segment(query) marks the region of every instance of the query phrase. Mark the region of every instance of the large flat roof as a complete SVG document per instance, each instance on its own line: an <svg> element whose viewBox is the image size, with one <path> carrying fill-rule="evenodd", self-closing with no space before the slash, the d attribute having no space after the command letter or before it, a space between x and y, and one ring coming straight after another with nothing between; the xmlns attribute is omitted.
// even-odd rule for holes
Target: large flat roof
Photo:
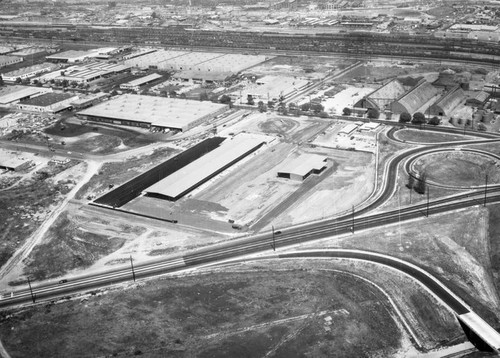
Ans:
<svg viewBox="0 0 500 358"><path fill-rule="evenodd" d="M15 85L13 86L7 86L0 89L0 104L8 104L17 100L38 94L40 93L51 92L51 89L36 87Z"/></svg>
<svg viewBox="0 0 500 358"><path fill-rule="evenodd" d="M147 193L158 194L174 200L205 181L207 179L218 173L232 163L240 159L247 154L257 149L261 144L266 143L264 139L253 136L238 135L231 139L227 139L217 148L172 174L145 190Z"/></svg>
<svg viewBox="0 0 500 358"><path fill-rule="evenodd" d="M313 154L303 154L298 157L291 159L286 160L283 164L279 166L278 172L284 173L288 173L304 177L313 170L320 170L326 166L326 157L324 156Z"/></svg>
<svg viewBox="0 0 500 358"><path fill-rule="evenodd" d="M137 79L135 79L126 83L126 85L133 86L140 86L142 85L160 78L162 78L162 75L154 73Z"/></svg>
<svg viewBox="0 0 500 358"><path fill-rule="evenodd" d="M50 63L41 63L43 64L39 64L26 67L6 73L2 75L6 77L11 77L22 76L22 75L31 73L36 71L45 70L52 70L58 67L57 66L57 65Z"/></svg>
<svg viewBox="0 0 500 358"><path fill-rule="evenodd" d="M154 126L169 128L183 128L200 118L211 114L227 107L227 105L214 103L206 101L201 102L192 100L179 99L131 94L126 94L77 113L82 115L148 123Z"/></svg>
<svg viewBox="0 0 500 358"><path fill-rule="evenodd" d="M20 104L25 105L30 105L35 106L46 107L60 102L70 98L75 97L75 95L67 93L47 93L40 96L23 101L20 102Z"/></svg>
<svg viewBox="0 0 500 358"><path fill-rule="evenodd" d="M92 55L95 54L95 50L93 51L82 51L71 50L63 52L62 52L48 56L46 56L46 59L68 59L68 60L72 59L76 59L84 57L87 57Z"/></svg>

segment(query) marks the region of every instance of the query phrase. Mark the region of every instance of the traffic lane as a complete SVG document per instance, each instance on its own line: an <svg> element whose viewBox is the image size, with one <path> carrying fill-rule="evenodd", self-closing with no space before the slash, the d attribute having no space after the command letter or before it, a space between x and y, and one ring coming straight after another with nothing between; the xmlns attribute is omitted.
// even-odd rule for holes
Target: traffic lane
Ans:
<svg viewBox="0 0 500 358"><path fill-rule="evenodd" d="M292 253L280 254L278 258L322 257L341 258L363 260L373 262L385 265L405 273L416 279L423 284L444 302L455 312L460 315L465 314L470 312L469 308L463 304L445 289L443 283L438 283L437 279L433 279L421 271L398 260L373 254L360 252L321 252L308 253Z"/></svg>

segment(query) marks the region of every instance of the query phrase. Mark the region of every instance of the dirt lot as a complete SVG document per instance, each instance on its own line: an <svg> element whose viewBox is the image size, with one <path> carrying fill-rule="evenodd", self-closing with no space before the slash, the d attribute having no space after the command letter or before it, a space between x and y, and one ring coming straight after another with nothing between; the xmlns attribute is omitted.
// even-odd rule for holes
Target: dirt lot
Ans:
<svg viewBox="0 0 500 358"><path fill-rule="evenodd" d="M108 154L147 145L155 142L155 136L145 130L135 130L124 127L116 127L88 122L83 125L81 121L72 117L59 120L53 125L43 131L51 137L52 146L57 149L63 149L77 152L97 154Z"/></svg>
<svg viewBox="0 0 500 358"><path fill-rule="evenodd" d="M172 156L176 151L170 148L164 148L162 149L158 149L149 154L137 157L128 158L121 162L106 163L102 165L101 169L98 174L92 177L88 183L84 185L80 191L75 196L76 199L83 199L90 195L94 197L102 195L107 190L109 190L109 185L112 184L115 186L122 184Z"/></svg>
<svg viewBox="0 0 500 358"><path fill-rule="evenodd" d="M476 137L450 134L435 132L423 131L411 129L403 129L399 130L395 133L395 137L400 140L405 141L417 143L437 143L455 141L470 140Z"/></svg>
<svg viewBox="0 0 500 358"><path fill-rule="evenodd" d="M427 269L448 284L454 291L494 325L500 323L500 301L492 278L488 234L488 218L487 211L481 207L474 207L466 210L432 216L428 218L421 216L414 221L393 225L389 227L371 230L367 232L332 240L325 240L315 246L328 247L357 248L390 254L420 265Z"/></svg>
<svg viewBox="0 0 500 358"><path fill-rule="evenodd" d="M76 356L83 352L89 355L113 355L118 356L143 355L149 357L215 357L261 357L271 353L276 357L322 356L366 357L374 355L387 356L395 355L401 344L402 334L398 320L384 295L373 286L358 278L338 272L316 270L294 266L286 269L255 272L251 269L246 272L235 272L224 270L206 275L149 281L124 291L111 292L99 297L90 297L54 305L41 306L4 316L0 326L3 344L12 356L35 356L39 357Z"/></svg>
<svg viewBox="0 0 500 358"><path fill-rule="evenodd" d="M436 153L423 156L416 160L413 164L412 169L419 173L427 173L428 182L441 185L468 188L485 184L485 179L487 174L489 184L499 183L500 179L499 163L494 159L483 155L474 153L457 151L450 152Z"/></svg>
<svg viewBox="0 0 500 358"><path fill-rule="evenodd" d="M10 257L39 226L48 216L54 206L58 204L71 189L82 174L85 166L76 161L72 161L63 165L45 165L30 173L26 174L25 178L12 187L0 192L0 265L4 264ZM60 174L65 171L65 178Z"/></svg>
<svg viewBox="0 0 500 358"><path fill-rule="evenodd" d="M344 60L323 56L311 56L305 55L300 57L296 56L292 57L282 56L278 56L260 65L253 67L244 73L260 76L271 75L280 76L278 75L299 77L313 79L320 79L325 77L325 73L339 69L345 68L354 62L351 60Z"/></svg>

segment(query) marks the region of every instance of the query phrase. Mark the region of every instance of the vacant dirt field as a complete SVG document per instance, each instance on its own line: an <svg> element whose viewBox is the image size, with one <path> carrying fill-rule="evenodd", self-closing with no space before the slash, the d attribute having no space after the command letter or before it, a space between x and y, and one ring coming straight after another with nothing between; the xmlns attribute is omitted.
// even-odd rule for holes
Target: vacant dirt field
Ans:
<svg viewBox="0 0 500 358"><path fill-rule="evenodd" d="M174 154L175 150L168 148L154 150L151 154L128 158L120 162L104 163L97 175L93 176L88 183L87 182L75 196L76 199L85 199L88 195L97 196L102 195L105 191L110 189L109 184L116 186L120 185L166 160Z"/></svg>
<svg viewBox="0 0 500 358"><path fill-rule="evenodd" d="M421 157L414 162L412 169L419 173L427 173L428 182L446 186L467 188L484 185L488 174L488 184L497 184L500 180L500 164L493 158L481 154L458 151L451 151L447 152L429 154Z"/></svg>
<svg viewBox="0 0 500 358"><path fill-rule="evenodd" d="M489 253L488 226L488 219L487 212L482 208L474 207L467 210L437 215L426 218L422 215L413 221L393 225L385 228L375 229L334 240L326 240L315 245L330 247L355 248L385 253L399 257L422 266L441 279L453 290L494 325L498 324L500 316L500 302L491 273L491 265Z"/></svg>
<svg viewBox="0 0 500 358"><path fill-rule="evenodd" d="M144 355L148 357L260 357L270 354L276 357L323 356L363 357L396 355L403 339L399 321L383 293L365 281L350 275L332 271L320 271L309 269L290 268L286 270L258 272L233 272L226 270L205 275L149 281L124 291L111 292L99 297L93 296L59 304L41 306L4 314L0 326L3 344L12 357L31 356L42 357L91 355L113 355L117 356Z"/></svg>
<svg viewBox="0 0 500 358"><path fill-rule="evenodd" d="M423 131L412 129L403 129L399 130L395 133L395 137L400 140L405 141L417 143L435 143L455 141L470 140L476 137L443 133L435 132Z"/></svg>

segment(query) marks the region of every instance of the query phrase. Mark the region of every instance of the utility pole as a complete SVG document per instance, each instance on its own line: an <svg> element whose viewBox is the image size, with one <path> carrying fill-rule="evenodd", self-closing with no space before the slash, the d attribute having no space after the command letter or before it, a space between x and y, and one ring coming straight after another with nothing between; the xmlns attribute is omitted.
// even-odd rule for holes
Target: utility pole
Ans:
<svg viewBox="0 0 500 358"><path fill-rule="evenodd" d="M353 235L355 231L355 225L354 227L355 223L354 216L355 212L354 209L354 205L352 205L352 231Z"/></svg>
<svg viewBox="0 0 500 358"><path fill-rule="evenodd" d="M485 185L484 198L484 202L483 206L486 207L487 192L488 182L488 173L486 173L485 180Z"/></svg>
<svg viewBox="0 0 500 358"><path fill-rule="evenodd" d="M274 226L272 226L272 242L271 246L273 249L273 251L276 251L275 236Z"/></svg>
<svg viewBox="0 0 500 358"><path fill-rule="evenodd" d="M32 300L33 303L35 303L36 295L33 294L31 283L29 277L27 277L29 287Z"/></svg>
<svg viewBox="0 0 500 358"><path fill-rule="evenodd" d="M427 184L427 207L426 216L429 217L429 187Z"/></svg>
<svg viewBox="0 0 500 358"><path fill-rule="evenodd" d="M133 280L135 283L136 279L135 273L134 269L132 256L130 255L131 270L132 270Z"/></svg>

